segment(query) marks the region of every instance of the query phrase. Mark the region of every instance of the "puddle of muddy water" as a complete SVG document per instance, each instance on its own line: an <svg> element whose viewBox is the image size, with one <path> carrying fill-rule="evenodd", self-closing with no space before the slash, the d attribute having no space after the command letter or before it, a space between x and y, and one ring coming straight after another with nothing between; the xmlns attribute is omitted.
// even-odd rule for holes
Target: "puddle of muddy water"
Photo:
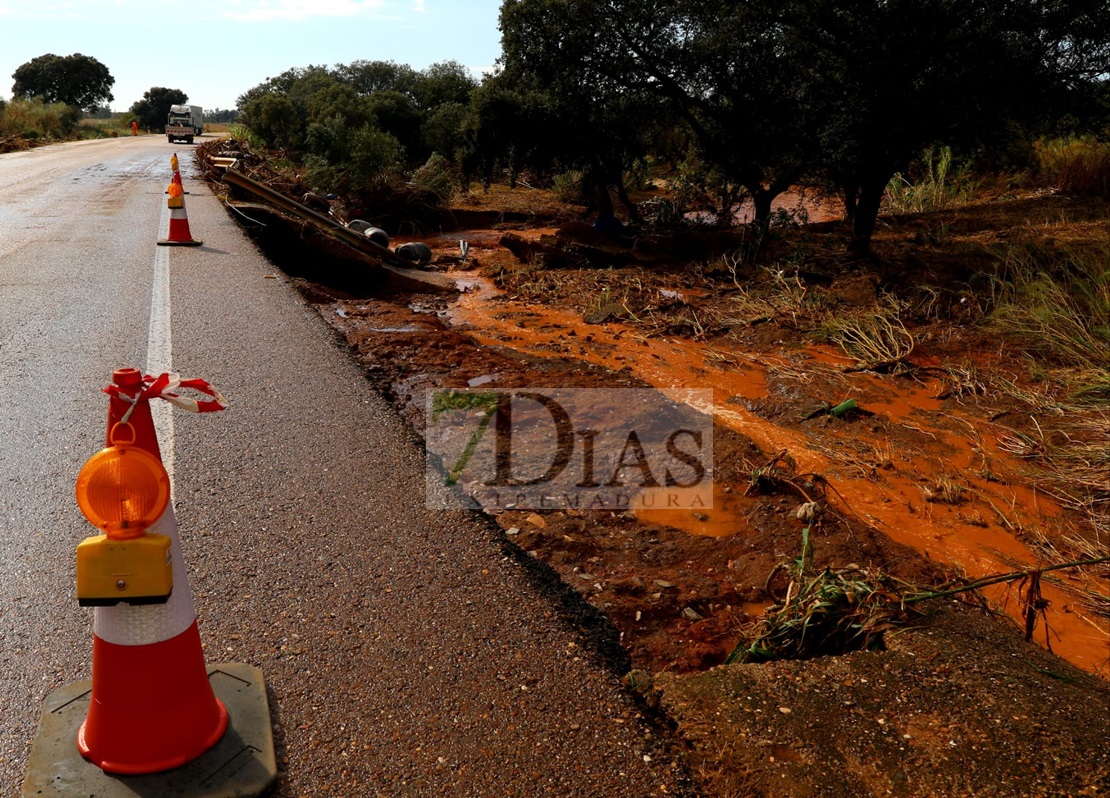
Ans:
<svg viewBox="0 0 1110 798"><path fill-rule="evenodd" d="M655 509L637 509L634 514L640 521L675 528L693 535L722 538L742 534L749 526L743 515L733 487L716 482L713 486L712 506L689 509L673 509L662 507ZM643 508L654 506L652 502L645 500L639 506Z"/></svg>

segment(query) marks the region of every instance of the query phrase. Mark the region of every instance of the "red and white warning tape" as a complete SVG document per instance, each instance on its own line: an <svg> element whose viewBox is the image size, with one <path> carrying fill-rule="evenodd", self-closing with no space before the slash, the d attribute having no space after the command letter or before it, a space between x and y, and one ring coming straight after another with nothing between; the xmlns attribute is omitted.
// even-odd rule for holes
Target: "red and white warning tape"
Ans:
<svg viewBox="0 0 1110 798"><path fill-rule="evenodd" d="M216 388L203 379L190 379L182 380L178 374L163 373L157 377L145 374L143 378L144 389L137 395L132 397L122 392L120 388L114 384L102 389L105 393L132 404L120 422L126 424L131 412L140 400L163 399L180 408L194 413L213 412L226 409L228 403ZM200 400L180 395L179 390L192 390L212 398L207 400Z"/></svg>

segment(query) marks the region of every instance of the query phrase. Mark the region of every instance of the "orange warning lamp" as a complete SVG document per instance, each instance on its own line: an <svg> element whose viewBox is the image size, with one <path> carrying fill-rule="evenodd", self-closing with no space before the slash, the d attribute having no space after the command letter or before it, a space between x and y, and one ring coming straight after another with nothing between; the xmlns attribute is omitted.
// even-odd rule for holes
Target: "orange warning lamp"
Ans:
<svg viewBox="0 0 1110 798"><path fill-rule="evenodd" d="M170 493L169 478L159 458L137 447L126 445L113 445L94 455L79 472L76 489L77 504L86 518L106 533L84 539L77 547L77 593L80 606L107 606L122 602L133 604L165 603L172 592L171 538L144 531L159 518L168 506Z"/></svg>
<svg viewBox="0 0 1110 798"><path fill-rule="evenodd" d="M159 458L137 447L116 445L106 448L90 458L78 475L76 494L78 505L86 518L95 526L104 530L108 538L119 540L137 538L162 515L168 505L170 492L168 475Z"/></svg>

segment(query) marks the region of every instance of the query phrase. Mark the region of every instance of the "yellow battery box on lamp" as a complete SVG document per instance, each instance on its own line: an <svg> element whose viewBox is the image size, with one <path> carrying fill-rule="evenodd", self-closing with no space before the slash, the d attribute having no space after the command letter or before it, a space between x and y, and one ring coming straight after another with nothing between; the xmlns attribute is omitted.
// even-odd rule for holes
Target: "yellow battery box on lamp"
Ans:
<svg viewBox="0 0 1110 798"><path fill-rule="evenodd" d="M84 539L77 547L77 595L80 606L105 606L119 603L146 604L167 602L172 590L171 538L145 530L164 513L169 501L169 478L159 459L141 448L117 444L101 450L87 462L78 476L76 491L78 504L86 518L105 533Z"/></svg>
<svg viewBox="0 0 1110 798"><path fill-rule="evenodd" d="M77 589L78 601L81 606L105 606L125 602L131 604L150 604L167 602L173 586L170 552L171 539L165 535L145 533L139 537L127 540L113 540L104 535L89 537L77 546Z"/></svg>

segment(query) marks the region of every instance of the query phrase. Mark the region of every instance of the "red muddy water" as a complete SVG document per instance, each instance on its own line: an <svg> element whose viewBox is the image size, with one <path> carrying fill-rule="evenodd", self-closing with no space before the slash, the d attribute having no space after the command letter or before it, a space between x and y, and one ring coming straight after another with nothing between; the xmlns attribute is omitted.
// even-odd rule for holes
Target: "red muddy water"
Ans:
<svg viewBox="0 0 1110 798"><path fill-rule="evenodd" d="M652 337L618 322L587 326L575 312L546 306L500 301L492 285L466 274L472 285L448 314L452 324L483 344L508 348L538 357L572 357L609 369L629 373L658 388L713 388L715 406L701 409L748 438L766 452L789 451L800 470L828 477L850 513L948 569L956 568L972 579L1038 565L1038 556L1018 538L1022 528L1050 523L1062 513L1057 501L1016 479L1020 465L998 447L997 433L938 400L943 388L940 380L902 381L867 373L853 373L832 401L861 396L860 405L886 422L881 430L856 424L847 438L825 428L787 427L761 417L746 406L767 398L769 373L782 358L758 356L715 340L712 345L688 339ZM1048 583L1041 590L1048 601L1053 650L1089 671L1106 666L1108 641L1106 623L1081 608L1070 593ZM744 534L747 521L730 500L744 486L717 486L715 508L705 512L647 511L638 516L694 534L719 538ZM826 347L812 346L789 357L834 370L851 366L853 361ZM1016 614L1021 608L1005 586L987 590L987 595ZM959 497L949 501L939 500L944 484L958 484ZM891 428L909 435L912 445L889 433ZM994 472L1009 475L1003 483Z"/></svg>

